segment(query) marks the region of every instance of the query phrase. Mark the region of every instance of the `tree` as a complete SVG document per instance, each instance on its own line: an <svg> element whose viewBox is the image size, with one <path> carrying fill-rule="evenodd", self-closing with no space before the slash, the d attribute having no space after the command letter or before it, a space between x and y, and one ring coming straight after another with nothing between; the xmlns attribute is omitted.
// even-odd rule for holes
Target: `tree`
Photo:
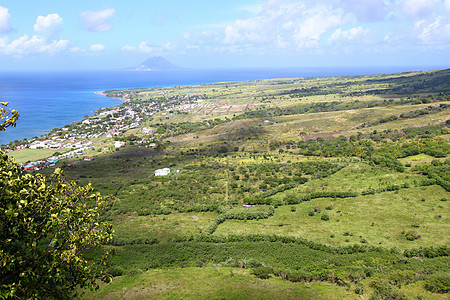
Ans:
<svg viewBox="0 0 450 300"><path fill-rule="evenodd" d="M111 252L102 251L91 259L87 258L86 251L93 251L114 237L111 225L100 220L101 211L111 202L94 191L90 184L84 187L64 180L62 171L58 169L48 178L40 174L35 175L24 172L21 167L0 150L0 298L70 298L78 288L95 288L97 279L110 280L105 271L106 262ZM7 116L4 102L0 112L0 120L4 120L0 126L0 130L4 130L9 126L13 126L18 116L17 112Z"/></svg>
<svg viewBox="0 0 450 300"><path fill-rule="evenodd" d="M7 110L6 107L8 104L8 102L0 102L0 131L4 131L7 127L11 127L9 126L15 127L17 121L20 115L19 115L17 110Z"/></svg>

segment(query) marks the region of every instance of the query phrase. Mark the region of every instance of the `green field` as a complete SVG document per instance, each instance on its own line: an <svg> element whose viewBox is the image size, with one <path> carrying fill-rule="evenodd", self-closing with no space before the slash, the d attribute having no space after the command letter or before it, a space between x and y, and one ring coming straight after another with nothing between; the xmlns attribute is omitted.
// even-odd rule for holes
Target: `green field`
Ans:
<svg viewBox="0 0 450 300"><path fill-rule="evenodd" d="M46 158L52 156L56 151L57 150L47 149L24 149L20 150L14 151L8 155L15 159L15 161L19 163L23 163L23 164L30 161L34 161ZM61 149L57 151L61 153L65 152L65 149Z"/></svg>
<svg viewBox="0 0 450 300"><path fill-rule="evenodd" d="M344 288L327 284L297 284L277 278L272 278L265 280L256 278L246 269L219 267L173 269L169 270L153 270L136 274L131 277L127 275L115 278L114 282L110 285L104 286L97 292L86 295L85 299L150 299L154 298L169 299L273 299L281 296L285 299L341 299L345 298L352 299L357 299L358 297Z"/></svg>
<svg viewBox="0 0 450 300"><path fill-rule="evenodd" d="M83 184L90 182L104 195L112 195L115 199L101 217L113 224L117 236L107 247L117 251L109 270L114 277L113 282L85 295L86 299L147 298L177 299L280 299L342 299L445 299L448 294L429 291L425 288L439 281L449 287L450 179L449 112L450 106L450 70L386 75L295 79L279 79L164 88L128 90L131 105L142 105L188 95L200 95L207 105L177 112L173 107L146 119L141 127L155 127L158 148L139 146L138 141L146 136L137 128L116 138L129 142L127 147L99 154L94 161L68 165L69 161L60 162L67 179ZM154 170L168 167L173 171L167 176L154 176ZM31 153L21 155L20 161L30 160ZM111 98L123 91L106 91ZM106 145L113 140L101 140ZM50 175L51 169L41 171Z"/></svg>

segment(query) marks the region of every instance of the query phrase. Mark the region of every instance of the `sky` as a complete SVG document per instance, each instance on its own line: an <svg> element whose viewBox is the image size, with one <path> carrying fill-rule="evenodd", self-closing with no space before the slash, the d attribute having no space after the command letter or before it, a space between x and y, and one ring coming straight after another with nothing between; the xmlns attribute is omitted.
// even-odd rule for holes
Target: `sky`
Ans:
<svg viewBox="0 0 450 300"><path fill-rule="evenodd" d="M109 70L134 66L153 56L162 56L177 65L189 68L245 68L359 66L450 66L450 0L213 0L141 0L79 0L75 1L41 0L0 0L0 71L24 70Z"/></svg>

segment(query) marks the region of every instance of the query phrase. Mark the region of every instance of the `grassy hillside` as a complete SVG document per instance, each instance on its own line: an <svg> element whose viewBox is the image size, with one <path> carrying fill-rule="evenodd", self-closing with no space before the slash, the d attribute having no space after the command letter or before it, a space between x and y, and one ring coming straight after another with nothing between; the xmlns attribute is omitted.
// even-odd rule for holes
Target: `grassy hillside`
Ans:
<svg viewBox="0 0 450 300"><path fill-rule="evenodd" d="M90 182L103 194L115 196L115 201L102 216L113 223L117 237L108 247L117 250L110 271L115 276L112 284L103 286L96 293L88 292L86 298L221 298L232 299L317 298L329 299L382 297L444 299L449 286L448 252L450 225L450 161L449 154L450 70L368 76L280 79L221 83L192 86L105 92L109 97L124 97L126 106L142 113L139 127L120 133L115 139L128 142L126 147L99 153L94 161L60 162L67 178L83 184ZM154 170L168 167L172 170L168 176L154 176ZM151 114L144 109L156 106L161 108ZM143 127L154 129L150 135L142 131ZM100 138L99 143L107 144L112 141Z"/></svg>

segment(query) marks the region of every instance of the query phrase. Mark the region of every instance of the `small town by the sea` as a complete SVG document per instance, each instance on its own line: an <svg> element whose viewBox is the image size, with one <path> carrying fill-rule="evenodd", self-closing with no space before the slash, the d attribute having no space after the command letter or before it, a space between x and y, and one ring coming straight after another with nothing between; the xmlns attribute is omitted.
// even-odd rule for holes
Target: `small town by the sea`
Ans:
<svg viewBox="0 0 450 300"><path fill-rule="evenodd" d="M39 137L12 142L0 147L12 156L22 151L37 150L49 150L54 152L45 157L48 151L41 152L37 151L36 156L40 159L34 160L21 161L25 170L39 170L45 167L53 167L59 160L70 158L78 158L86 161L93 160L97 154L125 146L127 142L116 138L133 129L138 129L142 134L127 143L159 148L161 134L156 135L155 128L142 126L157 112L162 116L185 112L195 109L207 108L211 109L220 104L204 100L201 95L191 95L187 94L174 96L164 91L158 92L158 96L154 98L148 98L143 101L129 101L133 96L133 91L124 92L118 91L108 91L105 96L123 99L124 103L116 107L99 109L94 115L86 118L81 121L66 125L60 128L54 128L48 133Z"/></svg>

